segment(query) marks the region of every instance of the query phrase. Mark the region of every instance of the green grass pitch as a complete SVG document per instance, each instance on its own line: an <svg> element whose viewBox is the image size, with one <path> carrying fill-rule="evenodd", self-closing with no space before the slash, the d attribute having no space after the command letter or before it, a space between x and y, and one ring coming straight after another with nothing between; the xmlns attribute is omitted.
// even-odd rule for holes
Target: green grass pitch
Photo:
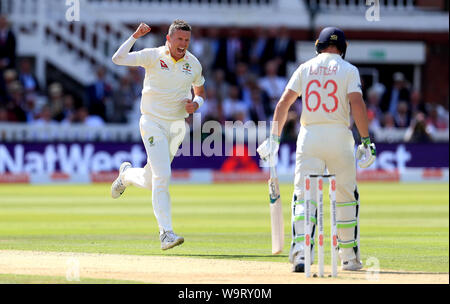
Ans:
<svg viewBox="0 0 450 304"><path fill-rule="evenodd" d="M70 252L107 253L142 255L168 255L225 259L243 259L287 262L290 239L290 204L293 186L288 184L280 185L285 218L286 241L284 253L278 256L271 256L269 201L267 184L255 184L203 185L171 185L173 223L175 232L185 237L185 244L167 252L161 252L156 221L153 214L150 191L129 187L122 198L115 200L110 199L110 185L105 184L95 185L59 186L0 185L0 249ZM359 187L361 198L361 249L363 261L371 257L378 258L381 269L435 272L449 272L449 184L360 183ZM329 226L325 225L326 240L329 241ZM326 263L329 263L329 246L326 246ZM325 213L325 223L329 225L329 216Z"/></svg>

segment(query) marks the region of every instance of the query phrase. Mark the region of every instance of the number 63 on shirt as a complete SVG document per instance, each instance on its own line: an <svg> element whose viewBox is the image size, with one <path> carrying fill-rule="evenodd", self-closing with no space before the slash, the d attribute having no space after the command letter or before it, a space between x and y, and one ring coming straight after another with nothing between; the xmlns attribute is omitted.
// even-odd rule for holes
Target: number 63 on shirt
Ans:
<svg viewBox="0 0 450 304"><path fill-rule="evenodd" d="M312 80L308 83L306 87L306 91L304 95L306 109L311 112L315 112L321 108L327 113L331 113L335 112L338 108L338 99L335 95L338 89L336 82L331 79L322 84L317 80ZM321 89L329 94L327 100L322 100L320 93L316 90ZM316 99L315 103L313 99Z"/></svg>

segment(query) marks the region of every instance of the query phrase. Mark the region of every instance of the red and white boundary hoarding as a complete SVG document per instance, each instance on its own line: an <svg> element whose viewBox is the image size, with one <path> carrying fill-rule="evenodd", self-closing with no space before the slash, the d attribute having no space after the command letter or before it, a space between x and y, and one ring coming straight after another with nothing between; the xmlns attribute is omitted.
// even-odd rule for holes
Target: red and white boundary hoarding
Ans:
<svg viewBox="0 0 450 304"><path fill-rule="evenodd" d="M6 173L0 175L0 184L12 184L16 183L35 184L78 184L101 183L110 183L117 177L118 171L109 171L111 172L85 173L77 173L69 174L58 172L37 174L19 173L21 174ZM362 172L357 172L357 178L358 182L393 182L416 183L449 183L449 169L433 168L413 168L400 171L369 170ZM246 172L229 173L225 173L208 169L194 169L192 170L176 170L172 172L172 183L177 184L181 184L185 183L196 184L233 183L255 183L268 181L268 172L244 173ZM293 174L284 174L279 175L280 181L284 183L292 183L294 179Z"/></svg>

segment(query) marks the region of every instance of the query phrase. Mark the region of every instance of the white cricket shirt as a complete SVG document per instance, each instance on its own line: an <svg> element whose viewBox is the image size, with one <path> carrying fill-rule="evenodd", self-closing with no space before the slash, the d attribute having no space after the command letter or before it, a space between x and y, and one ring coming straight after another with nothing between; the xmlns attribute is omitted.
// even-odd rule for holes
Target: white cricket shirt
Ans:
<svg viewBox="0 0 450 304"><path fill-rule="evenodd" d="M159 118L170 120L180 120L189 116L185 109L185 104L181 101L187 98L192 100L192 95L191 90L192 86L200 87L204 84L205 80L202 74L202 68L200 63L194 55L187 51L185 55L182 59L175 61L171 56L167 46L163 46L156 48L149 48L136 52L128 53L132 46L136 40L131 37L118 51L113 57L113 61L118 64L134 66L140 66L145 68L145 76L142 93L141 104L141 113L153 115Z"/></svg>
<svg viewBox="0 0 450 304"><path fill-rule="evenodd" d="M350 106L347 94L354 92L358 92L362 94L360 76L357 68L345 60L338 54L322 53L314 58L300 65L298 69L293 74L286 88L296 92L300 96L302 96L302 112L300 120L302 126L313 124L332 124L341 123L350 126Z"/></svg>

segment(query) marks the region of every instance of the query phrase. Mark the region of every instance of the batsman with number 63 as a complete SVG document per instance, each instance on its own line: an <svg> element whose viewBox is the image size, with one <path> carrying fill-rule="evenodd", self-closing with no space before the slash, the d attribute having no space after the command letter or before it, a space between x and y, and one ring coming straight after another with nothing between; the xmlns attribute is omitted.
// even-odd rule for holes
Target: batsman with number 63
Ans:
<svg viewBox="0 0 450 304"><path fill-rule="evenodd" d="M257 150L261 158L273 164L278 152L281 133L287 117L288 110L298 97L302 97L301 127L297 142L294 189L292 204L292 239L289 257L294 272L304 272L305 263L304 240L304 177L311 174L322 174L326 171L336 176L336 214L339 254L342 270L356 271L363 267L360 256L359 231L359 195L357 187L354 149L355 143L350 127L350 112L358 129L362 142L357 148L356 157L361 168L367 168L375 161L376 155L375 145L370 141L366 107L363 100L359 73L357 68L345 60L347 44L343 31L334 27L328 27L322 30L316 42L316 57L300 65L291 78L275 110L271 135ZM317 211L314 202L311 206L311 220L312 224L311 239L314 239L315 222L317 217ZM314 243L311 247L312 263L314 262ZM316 196L313 190L312 197Z"/></svg>

